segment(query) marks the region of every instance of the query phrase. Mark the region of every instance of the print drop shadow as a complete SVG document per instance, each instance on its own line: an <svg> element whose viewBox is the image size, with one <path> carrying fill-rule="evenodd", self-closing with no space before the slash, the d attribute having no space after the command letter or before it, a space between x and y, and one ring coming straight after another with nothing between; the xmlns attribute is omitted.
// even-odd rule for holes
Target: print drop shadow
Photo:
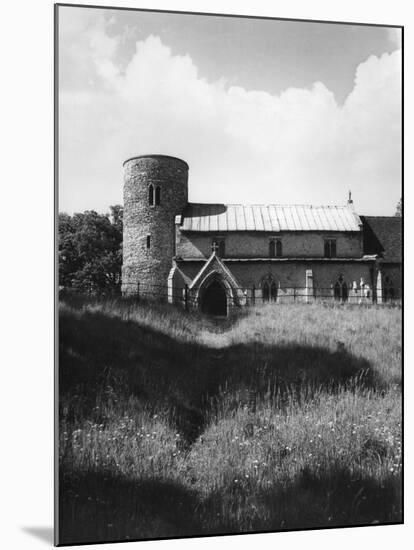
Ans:
<svg viewBox="0 0 414 550"><path fill-rule="evenodd" d="M52 526L46 527L41 527L37 526L29 527L26 526L21 528L22 531L42 541L47 543L51 546L53 545L54 535L54 530Z"/></svg>
<svg viewBox="0 0 414 550"><path fill-rule="evenodd" d="M86 312L80 316L71 309L61 313L59 329L59 377L60 411L66 415L68 421L88 418L100 423L105 421L102 411L96 409L97 399L110 401L114 404L132 395L139 405L155 412L163 408L174 411L173 421L187 443L191 444L203 430L209 412L221 399L225 390L228 406L236 408L240 406L254 407L262 399L277 396L279 406L289 399L308 400L322 388L334 392L345 385L351 390L355 387L381 391L383 384L367 360L354 356L343 348L334 351L320 347L287 344L276 346L253 341L222 348L211 348L200 344L177 340L163 333L133 321L127 321L98 312Z"/></svg>
<svg viewBox="0 0 414 550"><path fill-rule="evenodd" d="M371 478L366 474L355 475L345 468L332 465L327 472L317 475L305 468L295 479L288 482L275 482L265 488L250 480L236 484L231 479L226 486L211 492L203 499L198 490L175 480L150 479L138 481L112 474L89 472L66 476L61 471L59 544L74 544L82 542L92 542L176 537L263 531L269 531L392 523L400 523L402 519L401 494L398 483L390 474L380 481ZM233 504L247 499L255 504L249 508L249 516L240 518Z"/></svg>

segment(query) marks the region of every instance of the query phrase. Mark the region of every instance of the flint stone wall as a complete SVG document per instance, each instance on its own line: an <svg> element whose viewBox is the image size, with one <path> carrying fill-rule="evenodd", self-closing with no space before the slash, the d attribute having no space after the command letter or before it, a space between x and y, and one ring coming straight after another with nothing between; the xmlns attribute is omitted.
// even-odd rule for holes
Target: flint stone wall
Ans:
<svg viewBox="0 0 414 550"><path fill-rule="evenodd" d="M122 294L136 294L139 285L140 295L167 297L167 281L175 251L175 216L182 213L188 200L188 165L182 160L172 157L155 155L129 159L124 164L124 221L123 244ZM150 206L149 201L149 188L150 184L161 189L161 204ZM150 236L150 248L147 248L147 236Z"/></svg>

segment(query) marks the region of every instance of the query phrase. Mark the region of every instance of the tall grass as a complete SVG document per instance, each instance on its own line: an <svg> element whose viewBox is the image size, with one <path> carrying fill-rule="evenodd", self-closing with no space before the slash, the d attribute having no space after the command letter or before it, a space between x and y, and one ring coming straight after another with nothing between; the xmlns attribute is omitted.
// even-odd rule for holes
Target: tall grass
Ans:
<svg viewBox="0 0 414 550"><path fill-rule="evenodd" d="M114 300L78 300L60 304L60 533L61 543L152 538L186 535L377 523L401 522L401 310L395 309L345 307L327 308L320 304L268 306L252 309L238 318L219 323L209 318L160 305Z"/></svg>

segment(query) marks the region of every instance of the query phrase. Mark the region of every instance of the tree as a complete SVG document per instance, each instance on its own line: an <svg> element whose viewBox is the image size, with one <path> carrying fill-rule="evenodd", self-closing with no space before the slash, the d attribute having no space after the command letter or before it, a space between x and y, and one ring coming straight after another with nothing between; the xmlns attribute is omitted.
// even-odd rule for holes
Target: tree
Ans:
<svg viewBox="0 0 414 550"><path fill-rule="evenodd" d="M397 217L402 217L402 199L401 197L397 205L395 215Z"/></svg>
<svg viewBox="0 0 414 550"><path fill-rule="evenodd" d="M59 286L85 292L100 293L119 291L121 281L123 209L120 205L110 206L110 214L103 215L93 211L87 211L70 216L64 213L59 214Z"/></svg>

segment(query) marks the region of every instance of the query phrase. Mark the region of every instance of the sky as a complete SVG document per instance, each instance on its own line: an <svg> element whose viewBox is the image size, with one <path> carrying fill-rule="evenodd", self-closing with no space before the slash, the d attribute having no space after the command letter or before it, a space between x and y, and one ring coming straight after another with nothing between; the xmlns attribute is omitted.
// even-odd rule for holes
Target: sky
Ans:
<svg viewBox="0 0 414 550"><path fill-rule="evenodd" d="M165 154L180 157L189 164L189 201L199 202L343 205L351 191L357 213L368 215L393 215L401 193L401 32L398 28L149 12L59 7L59 210L70 213L88 210L107 212L112 204L122 204L123 161L132 156L147 154Z"/></svg>

